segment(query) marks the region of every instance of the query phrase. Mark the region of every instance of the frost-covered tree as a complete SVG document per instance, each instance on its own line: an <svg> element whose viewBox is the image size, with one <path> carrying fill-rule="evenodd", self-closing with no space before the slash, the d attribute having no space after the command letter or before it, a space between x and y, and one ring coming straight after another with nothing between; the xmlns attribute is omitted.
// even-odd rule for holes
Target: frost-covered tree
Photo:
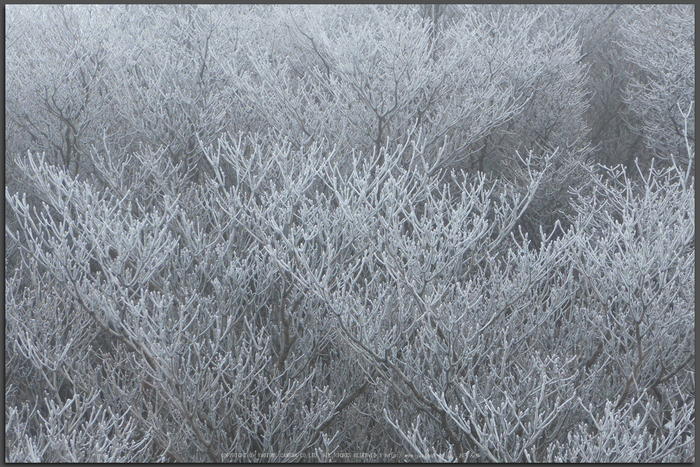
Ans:
<svg viewBox="0 0 700 467"><path fill-rule="evenodd" d="M11 97L6 100L7 138L6 145L9 152L23 151L28 149L45 151L53 163L66 167L74 175L84 170L90 145L105 130L109 120L112 96L107 90L107 76L110 65L105 43L116 18L113 11L98 6L81 7L66 5L40 7L23 5L7 8L6 35L6 63L11 65L6 70L6 93Z"/></svg>
<svg viewBox="0 0 700 467"><path fill-rule="evenodd" d="M7 122L5 372L5 461L150 462L312 461L685 462L694 461L694 135L682 132L682 154L670 152L663 164L640 162L634 168L594 166L587 159L628 143L607 131L595 142L595 115L608 115L590 90L616 88L584 55L614 9L602 7L262 6L9 7L6 25ZM694 109L681 107L684 124L694 122ZM48 25L40 31L31 26L37 17ZM626 78L624 90L631 93L637 81ZM611 94L612 103L632 94ZM56 99L41 100L48 88Z"/></svg>
<svg viewBox="0 0 700 467"><path fill-rule="evenodd" d="M626 40L624 47L629 61L638 67L626 88L625 103L640 122L633 127L643 139L652 156L668 163L671 155L684 162L689 161L689 152L694 151L695 122L694 117L695 91L694 54L695 42L694 5L657 5L648 7L635 7L623 23L622 30Z"/></svg>
<svg viewBox="0 0 700 467"><path fill-rule="evenodd" d="M622 188L601 180L595 195L581 198L579 221L560 239L545 242L537 252L509 237L544 175L533 170L527 197L506 193L494 204L484 176L472 179L455 199L441 178L399 167L406 150L416 159L421 155L406 142L378 167L359 163L347 179L314 147L301 158L286 146L270 153L258 152L246 166L242 146L228 147L217 157L239 177L231 189L220 180L197 200L210 217L209 230L202 229L201 216L189 217L177 198L137 222L128 207L66 176L64 171L28 160L23 168L46 194L57 215L34 215L18 196L8 197L22 223L34 271L46 271L29 285L8 281L7 356L28 371L38 372L47 383L42 389L66 408L88 394L96 407L109 406L117 420L137 420L140 435L123 442L148 443L155 458L225 460L241 451L253 458L267 452L330 459L336 450L417 456L421 459L532 460L569 455L567 433L579 426L595 427L605 410L644 414L644 432L638 435L650 458L686 459L691 438L679 434L691 429L694 283L694 227L692 177L674 172L652 173L640 191L622 178ZM37 311L36 294L45 300L54 283L64 292ZM34 432L59 428L42 417L31 420ZM371 436L358 441L351 426L370 427ZM312 187L321 180L330 186L331 200ZM90 434L96 436L90 423L76 427Z"/></svg>

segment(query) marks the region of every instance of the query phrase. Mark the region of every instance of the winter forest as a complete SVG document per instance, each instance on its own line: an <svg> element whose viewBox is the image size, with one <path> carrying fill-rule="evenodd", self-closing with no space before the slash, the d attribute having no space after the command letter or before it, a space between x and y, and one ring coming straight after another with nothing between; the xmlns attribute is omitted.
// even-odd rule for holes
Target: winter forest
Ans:
<svg viewBox="0 0 700 467"><path fill-rule="evenodd" d="M693 5L10 5L5 10L5 462L695 462L695 277L694 273L695 37Z"/></svg>

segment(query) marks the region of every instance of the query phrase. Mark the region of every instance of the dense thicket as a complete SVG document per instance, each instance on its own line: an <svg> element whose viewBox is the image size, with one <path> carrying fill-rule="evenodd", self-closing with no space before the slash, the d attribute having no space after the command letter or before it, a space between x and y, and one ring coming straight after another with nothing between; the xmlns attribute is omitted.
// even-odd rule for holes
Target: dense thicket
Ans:
<svg viewBox="0 0 700 467"><path fill-rule="evenodd" d="M5 461L457 461L694 462L694 6L74 6L7 6L6 10Z"/></svg>

